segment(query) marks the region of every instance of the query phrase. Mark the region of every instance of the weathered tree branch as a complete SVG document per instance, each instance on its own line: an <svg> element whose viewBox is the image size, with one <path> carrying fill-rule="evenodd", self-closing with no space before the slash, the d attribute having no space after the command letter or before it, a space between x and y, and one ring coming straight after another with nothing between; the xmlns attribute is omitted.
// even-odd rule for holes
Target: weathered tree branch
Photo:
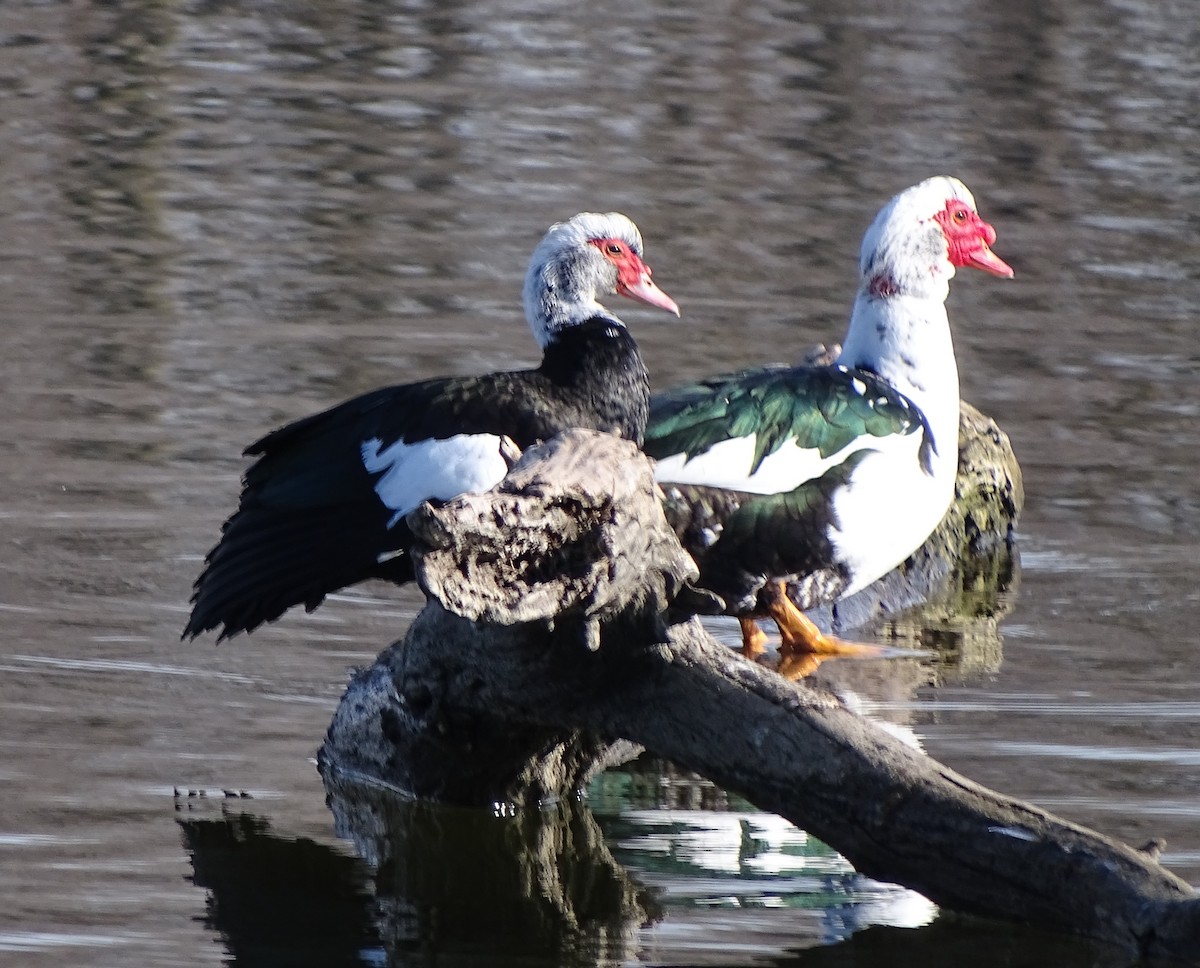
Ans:
<svg viewBox="0 0 1200 968"><path fill-rule="evenodd" d="M900 742L828 696L745 661L711 639L694 619L666 628L663 609L692 570L662 518L648 465L631 444L601 435L575 431L527 454L497 491L413 512L419 575L432 599L405 637L352 682L329 730L320 760L327 780L340 774L370 775L424 798L480 804L561 794L583 780L617 740L630 741L747 797L818 836L869 876L904 884L949 908L1013 919L1105 940L1137 955L1200 964L1200 900L1192 889L1145 854L971 782Z"/></svg>

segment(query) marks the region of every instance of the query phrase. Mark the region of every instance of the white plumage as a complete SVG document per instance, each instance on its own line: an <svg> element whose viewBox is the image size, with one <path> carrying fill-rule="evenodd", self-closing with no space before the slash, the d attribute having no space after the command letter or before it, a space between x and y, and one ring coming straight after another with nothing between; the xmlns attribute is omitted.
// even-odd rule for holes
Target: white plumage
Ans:
<svg viewBox="0 0 1200 968"><path fill-rule="evenodd" d="M472 435L460 434L446 439L426 439L408 443L398 441L385 448L377 437L366 441L361 446L363 464L369 472L382 474L375 484L375 490L384 505L395 512L388 524L389 529L425 500L447 500L461 494L486 492L500 482L509 469L502 452L502 437L488 434Z"/></svg>

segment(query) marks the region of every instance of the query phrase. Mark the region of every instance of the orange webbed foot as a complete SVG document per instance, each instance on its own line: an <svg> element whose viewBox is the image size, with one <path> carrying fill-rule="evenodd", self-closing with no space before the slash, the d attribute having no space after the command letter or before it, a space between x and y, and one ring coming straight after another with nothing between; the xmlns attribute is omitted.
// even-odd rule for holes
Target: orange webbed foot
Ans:
<svg viewBox="0 0 1200 968"><path fill-rule="evenodd" d="M877 645L853 642L822 633L815 624L796 607L787 596L785 582L780 580L770 583L764 590L768 615L778 626L781 636L780 655L803 655L827 657L839 656L876 657L884 655L884 649Z"/></svg>

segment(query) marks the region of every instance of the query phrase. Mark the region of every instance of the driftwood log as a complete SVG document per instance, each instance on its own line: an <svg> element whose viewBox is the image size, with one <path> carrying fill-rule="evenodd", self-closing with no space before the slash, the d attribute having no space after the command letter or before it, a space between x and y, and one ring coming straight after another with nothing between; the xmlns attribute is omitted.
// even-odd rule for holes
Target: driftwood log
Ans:
<svg viewBox="0 0 1200 968"><path fill-rule="evenodd" d="M418 578L430 600L405 636L351 682L331 725L319 759L328 786L350 776L383 785L415 798L470 805L521 804L568 794L598 768L627 754L629 742L708 778L813 833L869 876L907 886L949 909L1004 918L1102 940L1133 956L1200 965L1200 897L1149 855L974 783L913 749L825 694L742 659L710 637L694 618L669 623L667 604L695 571L663 520L648 463L631 444L580 430L529 451L496 490L413 512Z"/></svg>

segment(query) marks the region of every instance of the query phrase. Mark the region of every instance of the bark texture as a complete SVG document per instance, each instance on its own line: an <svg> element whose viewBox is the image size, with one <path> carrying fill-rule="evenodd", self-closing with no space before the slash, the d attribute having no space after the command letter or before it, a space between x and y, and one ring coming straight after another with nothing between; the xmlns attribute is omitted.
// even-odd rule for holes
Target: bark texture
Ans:
<svg viewBox="0 0 1200 968"><path fill-rule="evenodd" d="M578 430L530 451L496 491L413 512L418 575L431 600L404 637L352 682L332 723L320 759L327 783L342 777L370 778L420 798L479 805L563 795L632 742L743 795L760 807L786 817L835 848L865 874L913 888L947 908L1011 919L1105 940L1137 956L1200 964L1200 900L1192 889L1145 854L974 783L901 742L822 692L783 679L716 643L694 619L667 627L662 619L668 602L694 571L665 523L647 461L626 441Z"/></svg>

